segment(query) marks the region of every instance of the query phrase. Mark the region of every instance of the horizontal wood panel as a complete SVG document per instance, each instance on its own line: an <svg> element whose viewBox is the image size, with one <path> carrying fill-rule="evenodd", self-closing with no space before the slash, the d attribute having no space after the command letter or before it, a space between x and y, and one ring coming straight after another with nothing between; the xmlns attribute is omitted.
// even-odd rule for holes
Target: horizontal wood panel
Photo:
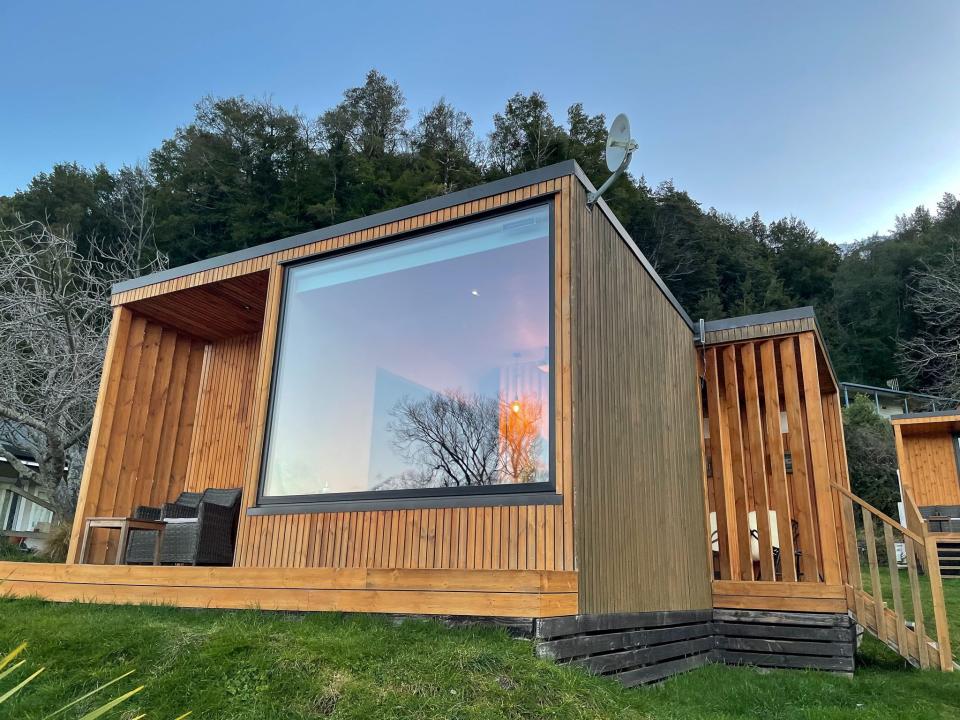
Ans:
<svg viewBox="0 0 960 720"><path fill-rule="evenodd" d="M845 589L843 585L830 585L819 583L805 583L797 582L791 583L755 581L734 581L714 580L712 586L714 595L740 595L748 597L815 598L846 599Z"/></svg>
<svg viewBox="0 0 960 720"><path fill-rule="evenodd" d="M757 596L714 594L713 603L715 608L801 612L836 613L847 613L847 599L796 597Z"/></svg>
<svg viewBox="0 0 960 720"><path fill-rule="evenodd" d="M576 573L558 571L460 570L391 570L322 568L300 569L293 572L264 568L252 568L90 565L0 562L0 581L25 580L48 582L97 582L106 584L222 587L235 586L286 588L428 590L461 590L503 592L576 592Z"/></svg>
<svg viewBox="0 0 960 720"><path fill-rule="evenodd" d="M36 595L49 600L113 603L165 603L181 607L220 608L256 608L274 610L364 612L521 617L546 617L576 613L575 573L512 572L507 571L458 573L402 571L389 572L329 570L300 571L254 570L234 568L170 568L74 565L70 566L2 562L0 568L4 592L21 597Z"/></svg>

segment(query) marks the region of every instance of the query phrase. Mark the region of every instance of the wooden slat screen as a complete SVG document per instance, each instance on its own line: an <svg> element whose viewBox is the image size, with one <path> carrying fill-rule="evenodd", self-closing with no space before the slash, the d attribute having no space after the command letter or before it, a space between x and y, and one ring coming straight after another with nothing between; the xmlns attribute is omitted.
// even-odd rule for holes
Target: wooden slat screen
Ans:
<svg viewBox="0 0 960 720"><path fill-rule="evenodd" d="M839 404L835 387L821 384L824 374L818 354L814 329L778 337L761 334L757 339L704 347L702 361L705 382L704 421L705 446L708 458L707 499L718 534L711 539L717 580L788 582L824 582L834 587L842 582L843 564L837 543L842 531L839 503L830 490L831 483L849 487Z"/></svg>

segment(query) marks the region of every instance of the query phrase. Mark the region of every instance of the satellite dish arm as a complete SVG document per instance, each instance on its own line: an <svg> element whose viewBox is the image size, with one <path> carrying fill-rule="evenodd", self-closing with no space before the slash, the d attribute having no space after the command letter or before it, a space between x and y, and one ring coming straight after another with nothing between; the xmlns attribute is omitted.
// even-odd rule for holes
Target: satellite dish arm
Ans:
<svg viewBox="0 0 960 720"><path fill-rule="evenodd" d="M623 174L630 162L632 157L632 151L636 148L636 144L631 141L628 146L628 150L616 171L594 192L588 194L587 199L587 205L591 205L595 203L612 184Z"/></svg>

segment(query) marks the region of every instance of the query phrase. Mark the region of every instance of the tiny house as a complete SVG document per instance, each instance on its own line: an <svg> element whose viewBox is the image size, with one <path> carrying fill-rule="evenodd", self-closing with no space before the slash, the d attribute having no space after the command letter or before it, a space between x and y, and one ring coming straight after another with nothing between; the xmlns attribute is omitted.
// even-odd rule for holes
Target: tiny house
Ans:
<svg viewBox="0 0 960 720"><path fill-rule="evenodd" d="M943 411L902 414L892 417L896 444L902 493L908 523L915 532L926 534L937 547L937 555L941 572L944 577L960 578L960 409Z"/></svg>
<svg viewBox="0 0 960 720"><path fill-rule="evenodd" d="M811 308L703 323L691 320L603 200L587 203L594 186L571 160L401 208L128 281L113 288L113 320L67 564L60 566L0 563L9 592L65 600L174 603L181 606L495 617L530 622L542 656L571 661L629 684L647 682L712 661L853 671L854 615L884 634L890 609L863 590L852 515L859 500L849 492L837 382ZM930 665L929 640L921 628L904 635L901 654Z"/></svg>

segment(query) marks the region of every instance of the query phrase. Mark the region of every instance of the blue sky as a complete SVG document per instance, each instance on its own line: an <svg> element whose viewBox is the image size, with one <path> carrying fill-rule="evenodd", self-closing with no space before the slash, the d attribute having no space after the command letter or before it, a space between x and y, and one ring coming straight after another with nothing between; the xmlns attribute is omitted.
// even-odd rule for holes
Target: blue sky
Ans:
<svg viewBox="0 0 960 720"><path fill-rule="evenodd" d="M541 90L560 119L569 104L582 100L590 113L629 113L640 148L630 169L653 184L669 178L703 204L742 216L757 210L768 220L795 213L836 243L891 229L895 216L921 203L933 206L945 190L960 194L960 3L955 0L828 2L565 2L384 3L250 2L53 2L6 0L0 7L0 68L4 69L0 107L0 195L26 186L32 176L61 160L116 167L145 160L152 149L192 117L194 103L205 94L263 96L312 116L331 106L373 66L400 83L414 116L442 95L474 118L479 131L488 132L492 116L515 91Z"/></svg>

